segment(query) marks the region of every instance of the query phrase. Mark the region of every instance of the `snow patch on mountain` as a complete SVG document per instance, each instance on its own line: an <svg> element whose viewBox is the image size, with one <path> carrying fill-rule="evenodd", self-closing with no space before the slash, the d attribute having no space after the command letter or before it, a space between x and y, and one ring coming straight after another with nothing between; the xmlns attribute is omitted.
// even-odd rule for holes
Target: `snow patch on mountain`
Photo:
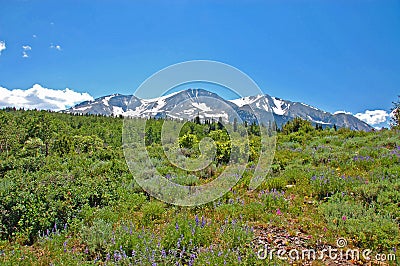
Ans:
<svg viewBox="0 0 400 266"><path fill-rule="evenodd" d="M113 95L109 96L108 96L103 99L102 102L105 106L111 106L109 104L109 100L115 96Z"/></svg>
<svg viewBox="0 0 400 266"><path fill-rule="evenodd" d="M313 106L303 103L300 103L303 105L310 108L315 110L319 110L319 109Z"/></svg>
<svg viewBox="0 0 400 266"><path fill-rule="evenodd" d="M254 96L247 96L245 97L232 100L228 100L233 103L239 107L241 107L245 105L250 105L258 100L264 96L262 95L258 95Z"/></svg>
<svg viewBox="0 0 400 266"><path fill-rule="evenodd" d="M322 121L317 121L313 120L315 121L311 121L317 124L330 125L332 124L330 123L329 123Z"/></svg>
<svg viewBox="0 0 400 266"><path fill-rule="evenodd" d="M90 108L90 106L83 106L85 107L80 107L73 109L76 111L84 111Z"/></svg>
<svg viewBox="0 0 400 266"><path fill-rule="evenodd" d="M113 106L113 115L115 116L124 115L125 112L124 111L122 107Z"/></svg>
<svg viewBox="0 0 400 266"><path fill-rule="evenodd" d="M274 105L274 107L272 107L274 113L280 115L284 115L286 113L287 109L287 107L285 108L283 108L286 103L278 98L274 97L272 97Z"/></svg>
<svg viewBox="0 0 400 266"><path fill-rule="evenodd" d="M199 109L205 112L210 112L213 110L204 103L200 103L192 102L192 106L194 106L194 107Z"/></svg>
<svg viewBox="0 0 400 266"><path fill-rule="evenodd" d="M174 92L170 94L154 98L148 99L142 99L140 100L144 103L151 103L161 101L169 98L182 92L183 91L176 91L178 92Z"/></svg>

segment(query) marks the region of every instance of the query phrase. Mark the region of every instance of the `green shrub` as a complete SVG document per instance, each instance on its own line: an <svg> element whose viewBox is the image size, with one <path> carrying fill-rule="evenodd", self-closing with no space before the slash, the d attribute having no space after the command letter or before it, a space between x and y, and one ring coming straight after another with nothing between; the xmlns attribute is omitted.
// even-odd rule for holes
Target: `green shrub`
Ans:
<svg viewBox="0 0 400 266"><path fill-rule="evenodd" d="M81 235L87 246L89 251L92 253L101 253L103 254L107 252L113 244L113 225L108 222L104 220L100 219L95 219L90 226L88 224L82 228Z"/></svg>
<svg viewBox="0 0 400 266"><path fill-rule="evenodd" d="M383 215L376 211L376 209L372 207L365 207L364 205L355 202L347 196L343 196L339 194L335 194L328 202L321 205L320 209L326 220L330 229L345 233L359 247L372 249L377 251L388 250L396 246L400 243L399 230L398 225L389 216Z"/></svg>
<svg viewBox="0 0 400 266"><path fill-rule="evenodd" d="M161 202L157 201L153 201L146 203L141 207L141 211L143 214L143 222L146 223L157 220L160 220L163 215L165 212L165 204Z"/></svg>

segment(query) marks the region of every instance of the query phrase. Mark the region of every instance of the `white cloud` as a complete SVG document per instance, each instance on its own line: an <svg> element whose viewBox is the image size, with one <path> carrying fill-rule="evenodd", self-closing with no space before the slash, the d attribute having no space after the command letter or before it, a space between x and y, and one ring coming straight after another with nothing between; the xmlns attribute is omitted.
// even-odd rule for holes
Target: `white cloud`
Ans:
<svg viewBox="0 0 400 266"><path fill-rule="evenodd" d="M6 45L4 41L0 41L0 54L1 56L1 52L6 49Z"/></svg>
<svg viewBox="0 0 400 266"><path fill-rule="evenodd" d="M0 87L0 108L8 107L12 107L30 109L37 109L52 110L57 111L66 109L80 102L89 100L93 100L93 97L87 93L82 93L76 92L68 88L61 90L51 89L45 88L38 84L34 84L31 89L23 90L19 89L9 90L6 88Z"/></svg>
<svg viewBox="0 0 400 266"><path fill-rule="evenodd" d="M51 44L50 47L51 49L55 49L59 51L63 50L62 49L60 45L55 45Z"/></svg>
<svg viewBox="0 0 400 266"><path fill-rule="evenodd" d="M32 35L33 38L37 38L37 35L35 34Z"/></svg>
<svg viewBox="0 0 400 266"><path fill-rule="evenodd" d="M23 49L22 53L22 57L24 58L28 58L29 56L27 52L27 51L31 51L32 49L32 47L28 45L23 45L22 48Z"/></svg>
<svg viewBox="0 0 400 266"><path fill-rule="evenodd" d="M343 111L337 111L333 113L335 114L333 115L340 114L347 114L352 115L352 113L351 112Z"/></svg>
<svg viewBox="0 0 400 266"><path fill-rule="evenodd" d="M363 113L359 113L355 114L355 117L371 125L375 125L386 122L389 115L385 110L367 110Z"/></svg>

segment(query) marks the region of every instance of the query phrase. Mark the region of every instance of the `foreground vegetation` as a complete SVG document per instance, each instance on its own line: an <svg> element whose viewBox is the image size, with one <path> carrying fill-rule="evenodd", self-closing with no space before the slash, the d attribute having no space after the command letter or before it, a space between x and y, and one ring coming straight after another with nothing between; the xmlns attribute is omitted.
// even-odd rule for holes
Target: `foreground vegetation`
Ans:
<svg viewBox="0 0 400 266"><path fill-rule="evenodd" d="M266 265L268 261L258 259L256 251L260 248L252 240L257 237L254 228L285 228L291 235L299 231L308 235L308 244L311 248L321 242L335 244L338 237L346 238L350 247L396 254L397 261L389 262L399 265L400 223L400 142L398 129L369 132L358 132L345 129L316 129L307 122L300 120L288 123L278 135L275 156L268 179L254 191L246 190L251 174L252 161L236 186L219 200L196 207L179 207L163 203L149 196L135 182L128 169L122 150L122 119L97 116L79 116L41 111L20 111L9 109L0 112L0 265L91 265L95 263L99 265L239 265ZM145 137L150 155L161 160L159 170L174 182L189 185L205 183L219 174L232 150L224 130L218 123L205 125L197 122L190 123L180 136L180 145L188 157L198 155L198 139L209 135L219 143L217 157L208 169L195 175L173 170L160 153L160 144L157 138L162 121L152 120ZM257 158L258 133L256 125L249 125L247 129L250 136L250 160ZM288 262L275 260L270 263L283 264Z"/></svg>

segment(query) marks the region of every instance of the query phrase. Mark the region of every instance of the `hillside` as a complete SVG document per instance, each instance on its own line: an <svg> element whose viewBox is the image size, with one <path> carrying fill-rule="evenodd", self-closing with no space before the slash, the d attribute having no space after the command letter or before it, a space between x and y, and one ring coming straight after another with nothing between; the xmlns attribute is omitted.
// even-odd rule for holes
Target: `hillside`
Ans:
<svg viewBox="0 0 400 266"><path fill-rule="evenodd" d="M0 111L0 265L225 265L288 265L293 263L309 265L314 259L304 258L282 260L274 253L273 259L257 257L258 251L266 245L277 250L314 248L318 250L329 247L336 248L338 238L345 239L349 248L372 250L371 260L376 262L375 254L394 254L385 263L399 265L400 225L400 147L399 132L394 130L368 132L345 129L316 129L305 121L299 129L278 133L275 157L266 180L254 191L246 190L257 158L251 157L246 170L234 188L217 200L197 207L180 207L166 204L151 197L138 186L128 168L122 149L122 136L123 118L89 115L85 116L41 111L21 111L9 109ZM185 185L206 184L225 169L225 152L231 152L222 126L188 122L179 136L185 141L189 135L194 143L180 142L187 157L196 157L198 152L196 144L202 137L211 136L226 149L217 156L206 170L193 173L177 169L165 158L159 138L163 120L147 120L146 145L149 154L157 164L157 169L172 182ZM322 259L316 258L314 263L352 265L364 263L366 259L342 258L333 261L325 254ZM256 125L247 127L253 155L257 157L258 133Z"/></svg>

